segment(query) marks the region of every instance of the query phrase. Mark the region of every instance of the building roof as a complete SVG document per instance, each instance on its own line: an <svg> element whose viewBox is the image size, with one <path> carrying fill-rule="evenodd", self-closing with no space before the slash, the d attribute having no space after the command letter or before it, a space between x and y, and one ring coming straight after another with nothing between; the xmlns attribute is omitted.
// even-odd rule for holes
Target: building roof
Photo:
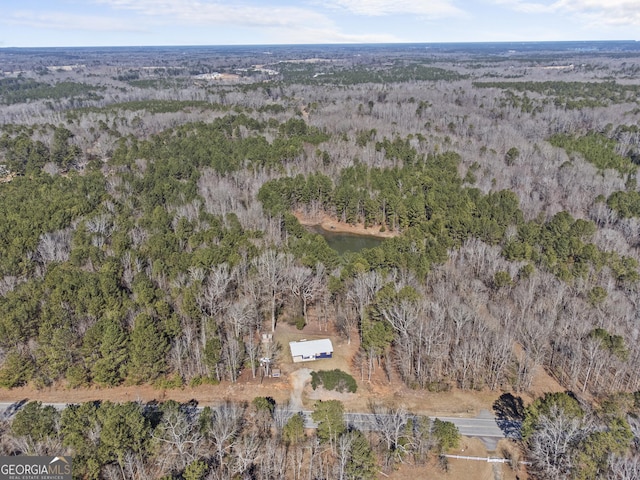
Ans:
<svg viewBox="0 0 640 480"><path fill-rule="evenodd" d="M321 339L317 340L294 342L289 343L292 356L295 357L299 356L308 357L320 353L333 353L333 347L330 339Z"/></svg>

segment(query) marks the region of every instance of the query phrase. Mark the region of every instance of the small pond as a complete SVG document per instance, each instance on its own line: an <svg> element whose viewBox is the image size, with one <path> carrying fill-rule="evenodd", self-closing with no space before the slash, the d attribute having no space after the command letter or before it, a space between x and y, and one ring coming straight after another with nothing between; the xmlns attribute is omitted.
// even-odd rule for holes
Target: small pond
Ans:
<svg viewBox="0 0 640 480"><path fill-rule="evenodd" d="M340 232L329 231L322 228L318 225L304 227L309 231L313 233L319 234L324 237L328 245L342 255L348 252L352 252L356 253L364 249L373 248L378 246L385 240L383 238L372 236Z"/></svg>

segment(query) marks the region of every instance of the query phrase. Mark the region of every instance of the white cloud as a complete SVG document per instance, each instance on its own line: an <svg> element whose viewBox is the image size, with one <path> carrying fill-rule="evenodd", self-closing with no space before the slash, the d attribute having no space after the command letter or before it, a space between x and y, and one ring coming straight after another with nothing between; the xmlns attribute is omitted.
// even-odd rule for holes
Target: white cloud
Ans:
<svg viewBox="0 0 640 480"><path fill-rule="evenodd" d="M551 2L512 0L494 0L495 4L503 5L524 13L550 13L570 15L574 18L591 26L640 26L640 0L558 0Z"/></svg>
<svg viewBox="0 0 640 480"><path fill-rule="evenodd" d="M553 13L555 10L553 6L552 2L538 3L540 2L531 2L519 0L494 0L494 3L506 6L516 11L524 13Z"/></svg>
<svg viewBox="0 0 640 480"><path fill-rule="evenodd" d="M293 27L306 24L320 26L329 26L332 22L325 16L307 9L292 7L268 7L237 4L230 5L219 2L192 0L94 0L98 3L108 5L114 8L135 11L145 16L161 18L172 23L178 22L187 25L231 25L273 27Z"/></svg>
<svg viewBox="0 0 640 480"><path fill-rule="evenodd" d="M94 0L94 3L105 5L117 10L125 10L135 13L141 23L152 21L156 24L192 26L192 27L215 26L230 26L254 28L268 33L269 42L278 43L388 43L406 41L395 36L381 32L370 34L355 34L341 32L331 18L313 10L298 7L282 6L262 6L243 4L226 4L221 1L203 0Z"/></svg>
<svg viewBox="0 0 640 480"><path fill-rule="evenodd" d="M437 18L453 16L460 16L465 13L453 5L451 0L328 0L322 3L330 7L344 9L354 14L369 16L379 16L395 14L409 14L420 15L429 18Z"/></svg>
<svg viewBox="0 0 640 480"><path fill-rule="evenodd" d="M558 0L553 5L557 10L581 16L593 25L602 24L610 26L628 26L635 25L640 26L640 0Z"/></svg>
<svg viewBox="0 0 640 480"><path fill-rule="evenodd" d="M270 38L274 39L274 43L308 44L317 43L392 43L405 42L408 40L389 34L382 33L366 34L354 34L344 33L334 29L325 29L301 28L294 31L277 29L270 32Z"/></svg>
<svg viewBox="0 0 640 480"><path fill-rule="evenodd" d="M138 24L118 18L112 17L85 15L58 12L30 11L23 10L8 13L2 18L1 22L7 24L35 28L52 29L69 31L74 30L95 31L112 32L110 31L129 32L143 32L147 31Z"/></svg>

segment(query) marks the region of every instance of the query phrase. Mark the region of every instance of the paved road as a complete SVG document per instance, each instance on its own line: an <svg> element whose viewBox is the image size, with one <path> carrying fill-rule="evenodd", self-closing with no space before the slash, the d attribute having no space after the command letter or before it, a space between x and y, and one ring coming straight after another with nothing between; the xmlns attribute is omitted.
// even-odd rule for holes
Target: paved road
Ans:
<svg viewBox="0 0 640 480"><path fill-rule="evenodd" d="M490 451L494 451L499 440L505 438L505 434L498 424L496 418L491 415L487 416L486 413L478 417L469 418L451 417L429 417L432 418L437 418L442 421L447 421L453 423L458 429L461 434L468 437L475 437L480 439ZM378 423L376 419L376 415L369 413L345 413L345 422L353 427L363 431L379 429ZM305 412L306 428L316 428L310 416L312 412Z"/></svg>
<svg viewBox="0 0 640 480"><path fill-rule="evenodd" d="M499 426L496 418L488 412L484 412L477 417L470 418L450 417L431 417L450 422L455 424L461 434L468 437L475 437L481 439L490 451L495 450L497 443L500 439L505 438L505 434ZM345 413L345 422L355 428L365 431L378 429L376 415L369 413ZM0 402L0 419L5 418L10 418L16 411L20 409L25 402L12 403L6 402ZM311 411L302 411L305 418L305 426L308 428L317 428L311 417ZM63 403L42 403L45 405L50 405L59 410L63 409L68 405ZM513 421L510 425L511 430L518 430L520 425ZM297 411L290 411L292 416Z"/></svg>
<svg viewBox="0 0 640 480"><path fill-rule="evenodd" d="M0 402L0 420L10 419L20 408L28 402L28 400L24 400L19 402ZM43 402L43 405L52 406L58 410L63 410L69 404L63 403L49 403Z"/></svg>

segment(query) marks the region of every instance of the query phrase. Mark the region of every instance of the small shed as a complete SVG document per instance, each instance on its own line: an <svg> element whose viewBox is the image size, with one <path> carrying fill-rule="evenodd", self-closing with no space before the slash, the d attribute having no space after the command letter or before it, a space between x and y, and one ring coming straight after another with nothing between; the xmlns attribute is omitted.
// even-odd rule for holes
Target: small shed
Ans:
<svg viewBox="0 0 640 480"><path fill-rule="evenodd" d="M292 357L294 363L309 361L324 358L332 358L333 348L332 343L330 339L318 339L320 340L300 341L296 342L294 341L289 343Z"/></svg>

